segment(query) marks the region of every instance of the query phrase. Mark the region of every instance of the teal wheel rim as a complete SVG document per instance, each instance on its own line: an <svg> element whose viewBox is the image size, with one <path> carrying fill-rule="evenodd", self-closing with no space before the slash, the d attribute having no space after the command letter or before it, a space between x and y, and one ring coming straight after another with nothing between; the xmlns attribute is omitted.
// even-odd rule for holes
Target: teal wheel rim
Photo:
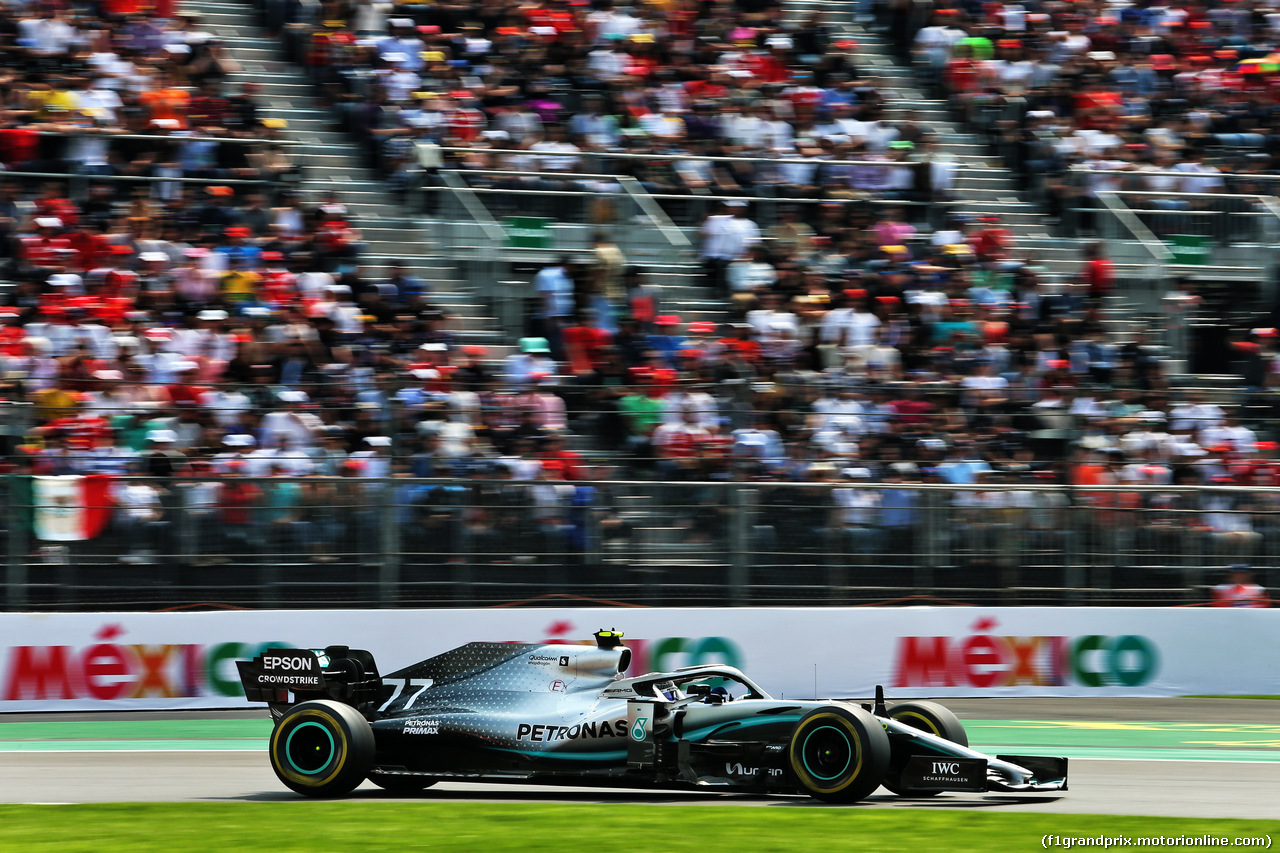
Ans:
<svg viewBox="0 0 1280 853"><path fill-rule="evenodd" d="M847 772L853 761L854 750L846 732L833 726L824 725L815 728L806 735L801 745L801 758L804 768L813 778L826 782L837 779Z"/></svg>
<svg viewBox="0 0 1280 853"><path fill-rule="evenodd" d="M289 733L285 743L285 756L291 768L303 775L315 775L321 773L332 761L336 748L332 733L324 726L316 722L307 721L299 724Z"/></svg>

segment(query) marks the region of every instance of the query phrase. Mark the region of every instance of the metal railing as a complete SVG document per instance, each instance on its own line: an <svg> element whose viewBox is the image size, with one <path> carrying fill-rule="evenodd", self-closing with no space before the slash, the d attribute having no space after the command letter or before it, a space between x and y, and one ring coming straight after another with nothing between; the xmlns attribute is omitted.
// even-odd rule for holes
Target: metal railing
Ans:
<svg viewBox="0 0 1280 853"><path fill-rule="evenodd" d="M309 396L304 409L338 417L352 408L356 392L363 394L358 407L384 427L411 435L420 419L441 416L451 403L442 395L469 389L464 385L427 395L421 403L408 402L401 392L421 388L424 381L407 374L370 376L338 376L309 378L291 384L224 381L200 381L201 389L244 393L245 401L224 406L216 402L202 403L194 409L194 418L229 423L242 410L258 414L290 408L280 400L280 393L299 390ZM77 378L74 385L81 401L68 404L49 403L36 394L9 388L9 399L0 399L0 435L23 436L52 419L78 414L90 417L134 416L145 420L165 411L150 392L131 398L93 400L88 393L123 388L164 390L173 383L150 380L145 375L120 381ZM850 382L833 386L802 380L765 383L769 407L758 411L738 409L734 403L753 400L756 392L742 389L747 386L707 383L726 429L738 428L757 415L777 416L797 423L814 414L812 407L778 407L772 397L776 387L816 399L839 390L864 395L887 390L897 395L913 389L941 400L960 403L967 393L961 380L934 380L887 384ZM1195 395L1202 401L1236 410L1236 416L1260 431L1258 439L1280 438L1280 387L1248 388L1239 375L1225 374L1162 391L1154 388L1142 395L1162 398L1173 407ZM600 403L598 393L616 390L616 386L595 384L582 377L561 376L559 381L549 377L537 390L564 400L563 415L589 433L600 415L618 413L615 407ZM537 404L522 396L531 392L527 382L507 380L497 368L502 361L484 358L495 377L483 400L486 420L515 420L522 411L533 411ZM1040 389L1012 384L1006 392L1020 401L1002 406L995 416L1014 417L1036 413L1025 405L1040 398ZM1079 392L1107 407L1119 399L1119 393L1104 386L1092 389L1086 386ZM1083 435L1089 421L1084 415L1066 414L1075 438ZM626 385L629 393L646 394L646 384ZM22 371L10 371L11 382L27 378ZM512 289L527 289L527 282L505 282ZM973 411L987 418L994 413Z"/></svg>
<svg viewBox="0 0 1280 853"><path fill-rule="evenodd" d="M256 178L238 178L207 176L197 177L150 175L95 174L77 170L69 172L46 172L13 170L0 172L0 181L35 182L55 182L66 185L68 199L83 203L89 196L91 186L99 183L151 187L159 185L208 186L227 186L242 190L254 190L265 191L292 183L292 179L274 175L266 175Z"/></svg>
<svg viewBox="0 0 1280 853"><path fill-rule="evenodd" d="M231 477L119 478L104 532L92 539L53 541L36 538L67 526L67 504L41 506L42 485L15 474L0 483L7 506L5 604L8 609L168 607L199 601L250 607L469 605L503 603L555 592L640 604L859 603L920 593L975 603L1199 603L1227 565L1248 562L1270 583L1280 581L1280 495L1273 490L1206 487L947 486L918 483L802 482L515 481L503 472L476 480L328 477Z"/></svg>
<svg viewBox="0 0 1280 853"><path fill-rule="evenodd" d="M811 208L815 205L856 202L878 210L906 208L924 216L941 210L952 203L888 198L841 199L776 196L744 196L656 192L631 177L595 176L581 180L607 180L617 187L570 188L579 178L559 173L519 173L523 178L557 183L559 188L521 186L517 177L494 186L466 180L481 175L516 175L505 171L467 170L441 170L438 183L423 185L424 207L445 234L445 242L456 253L497 261L494 250L507 248L507 236L498 221L511 216L545 217L555 229L553 248L565 250L590 248L592 233L599 228L613 229L616 240L626 253L672 259L671 251L689 251L701 243L697 226L726 202L745 202L758 225L765 229L780 220L779 207ZM518 255L523 251L513 246L507 254Z"/></svg>
<svg viewBox="0 0 1280 853"><path fill-rule="evenodd" d="M229 186L238 189L267 189L285 183L295 182L301 177L296 168L279 174L263 174L259 177L244 177L246 170L252 171L252 167L226 169L211 167L206 170L209 174L177 175L120 174L97 168L74 158L75 151L67 150L63 155L42 158L35 163L47 168L6 170L0 173L0 181L54 181L67 184L70 199L81 201L88 196L88 187L94 183L141 185ZM119 141L148 141L169 145L174 152L195 144L271 147L296 147L308 144L296 140L205 135L181 136L150 134L118 133L108 129L83 128L36 131L39 136L71 140L77 138L95 138L110 146Z"/></svg>
<svg viewBox="0 0 1280 853"><path fill-rule="evenodd" d="M586 150L577 152L563 152L483 147L441 146L440 150L449 153L474 155L478 153L497 155L518 155L524 157L570 157L587 161L601 160L608 161L614 160L648 162L673 162L697 160L732 163L757 164L764 162L774 165L815 165L814 159L794 157L758 156L704 155L696 152L685 152L670 154L659 153ZM877 166L929 164L928 160L891 161L880 159L825 159L817 162L821 165ZM960 171L970 168L958 163L952 163Z"/></svg>
<svg viewBox="0 0 1280 853"><path fill-rule="evenodd" d="M1100 192L1097 199L1115 215L1115 220L1131 240L1136 241L1147 251L1155 264L1160 265L1173 259L1174 254L1166 245L1155 236L1137 214L1122 203L1115 192ZM1159 265L1154 278L1163 278Z"/></svg>
<svg viewBox="0 0 1280 853"><path fill-rule="evenodd" d="M214 141L220 144L241 145L275 145L283 147L297 147L309 144L303 141L280 138L242 137L205 134L198 128L194 129L202 135L192 136L179 136L163 134L142 134L117 132L110 128L91 128L67 127L69 128L39 130L36 134L43 137L101 137L112 140L151 141L166 142L178 145L186 142L199 141Z"/></svg>
<svg viewBox="0 0 1280 853"><path fill-rule="evenodd" d="M1066 185L1072 188L1081 203L1067 205L1063 224L1069 235L1095 229L1102 237L1111 237L1094 218L1098 209L1086 200L1093 198L1101 205L1106 205L1105 196L1120 200L1157 237L1175 234L1205 235L1221 246L1239 243L1274 243L1280 233L1274 191L1280 176L1213 172L1206 173L1170 171L1126 170L1102 170L1074 167L1065 172ZM1180 182L1219 181L1223 190L1215 192L1184 192L1173 189L1151 188L1151 179L1167 179Z"/></svg>

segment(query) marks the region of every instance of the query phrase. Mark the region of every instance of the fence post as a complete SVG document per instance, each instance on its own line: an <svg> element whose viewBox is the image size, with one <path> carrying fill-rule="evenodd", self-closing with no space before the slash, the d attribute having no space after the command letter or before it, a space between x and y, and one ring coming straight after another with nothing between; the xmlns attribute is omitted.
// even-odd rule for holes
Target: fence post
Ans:
<svg viewBox="0 0 1280 853"><path fill-rule="evenodd" d="M28 527L33 517L34 508L18 506L17 501L22 499L22 494L31 495L30 489L19 489L21 483L31 486L30 476L11 473L7 478L8 526L8 547L6 581L7 589L6 603L9 610L14 611L25 609L27 602L27 556L29 549L27 542Z"/></svg>
<svg viewBox="0 0 1280 853"><path fill-rule="evenodd" d="M475 569L473 564L474 542L468 526L471 507L475 494L472 488L465 487L459 500L457 522L459 526L458 549L455 554L447 558L448 564L452 566L451 578L455 594L455 602L462 606L474 606L474 587Z"/></svg>
<svg viewBox="0 0 1280 853"><path fill-rule="evenodd" d="M1082 540L1087 534L1088 512L1077 503L1078 496L1069 486L1066 490L1067 504L1065 509L1066 529L1063 539L1064 583L1068 604L1076 606L1085 604L1085 593L1083 589L1085 580L1084 568L1079 561L1079 551L1083 544ZM1086 524L1079 523L1082 518Z"/></svg>
<svg viewBox="0 0 1280 853"><path fill-rule="evenodd" d="M383 607L392 607L396 606L400 571L400 545L398 512L400 508L396 504L395 480L384 481L381 491L379 533L380 566L379 573L379 592L378 599Z"/></svg>
<svg viewBox="0 0 1280 853"><path fill-rule="evenodd" d="M730 534L729 599L732 606L743 606L748 603L749 593L750 552L751 508L754 504L755 490L746 488L741 484L733 484L732 488L731 503L733 510L730 523Z"/></svg>
<svg viewBox="0 0 1280 853"><path fill-rule="evenodd" d="M933 590L937 583L938 571L946 569L954 569L951 553L951 533L956 527L951 517L954 505L944 493L931 489L921 491L920 504L923 511L921 528L922 540L917 547L918 554L912 576L913 585L918 589ZM946 578L954 583L955 571L946 573Z"/></svg>
<svg viewBox="0 0 1280 853"><path fill-rule="evenodd" d="M498 314L500 326L507 335L514 339L524 336L524 306L525 294L531 291L529 283L519 279L505 279L498 282L496 289L498 296Z"/></svg>
<svg viewBox="0 0 1280 853"><path fill-rule="evenodd" d="M583 507L583 522L584 526L583 545L583 562L586 567L600 567L603 563L603 549L601 529L601 517L605 508L605 503L600 488L593 488L590 494L590 500Z"/></svg>

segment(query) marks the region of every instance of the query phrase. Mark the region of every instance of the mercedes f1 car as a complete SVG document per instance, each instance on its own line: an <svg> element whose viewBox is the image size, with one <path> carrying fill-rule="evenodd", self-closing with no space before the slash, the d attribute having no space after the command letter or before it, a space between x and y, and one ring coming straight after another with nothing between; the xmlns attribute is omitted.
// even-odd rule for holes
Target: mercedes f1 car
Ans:
<svg viewBox="0 0 1280 853"><path fill-rule="evenodd" d="M276 723L269 741L269 761L281 782L308 797L342 797L367 779L386 790L417 791L444 779L810 795L826 801L854 803L882 786L903 796L930 796L941 791L1065 792L1067 759L1011 755L989 756L969 748L964 729L952 711L930 701L886 705L880 688L873 703L776 699L735 667L713 664L624 678L632 658L617 632L601 631L594 646L471 643L383 676L370 653L335 645L322 650L274 649L237 665L248 700L267 702Z"/></svg>

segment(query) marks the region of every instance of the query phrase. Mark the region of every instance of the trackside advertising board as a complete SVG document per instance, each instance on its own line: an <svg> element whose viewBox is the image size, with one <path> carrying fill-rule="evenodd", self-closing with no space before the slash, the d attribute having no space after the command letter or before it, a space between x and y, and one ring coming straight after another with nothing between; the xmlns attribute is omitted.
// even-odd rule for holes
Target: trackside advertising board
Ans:
<svg viewBox="0 0 1280 853"><path fill-rule="evenodd" d="M370 650L384 673L472 641L581 643L600 627L622 629L633 652L632 674L709 662L736 664L776 697L867 697L882 683L892 697L1001 696L1164 696L1194 694L1280 694L1280 610L1101 608L830 608L662 609L598 608L362 611L251 611L187 613L0 614L0 711L226 708L245 705L234 664L269 649L319 648L337 643Z"/></svg>

